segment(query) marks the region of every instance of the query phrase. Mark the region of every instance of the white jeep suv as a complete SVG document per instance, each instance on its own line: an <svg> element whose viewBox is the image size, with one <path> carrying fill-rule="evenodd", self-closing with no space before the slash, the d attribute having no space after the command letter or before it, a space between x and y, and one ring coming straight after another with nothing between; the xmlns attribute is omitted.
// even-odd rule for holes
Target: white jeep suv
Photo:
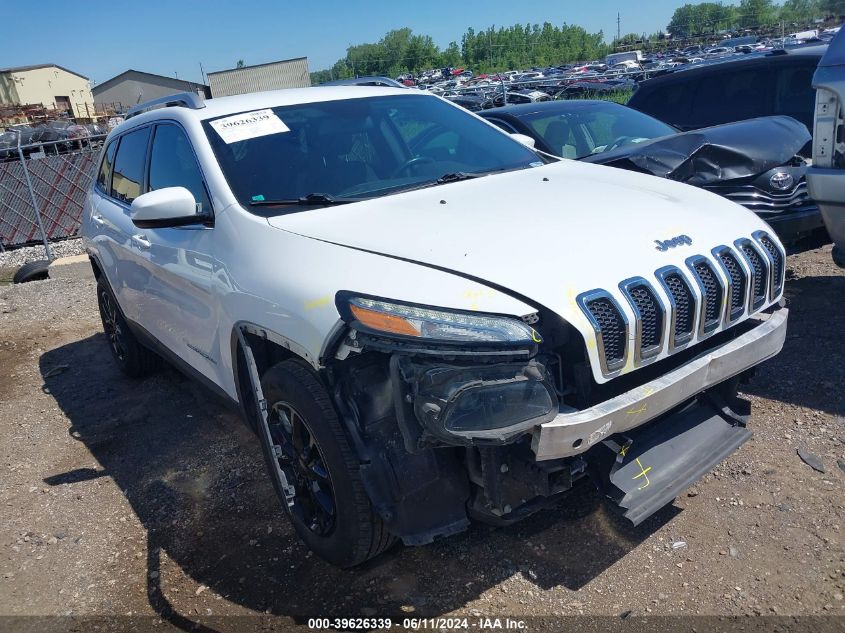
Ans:
<svg viewBox="0 0 845 633"><path fill-rule="evenodd" d="M788 315L781 299L785 274L785 250L766 224L744 208L700 189L640 174L565 160L547 165L532 149L476 116L434 95L390 88L336 87L258 93L203 101L188 93L138 106L108 137L84 214L83 233L96 277L103 325L118 365L131 376L144 376L164 357L238 406L260 439L273 483L296 531L315 552L337 565L352 566L380 553L398 539L417 545L466 529L471 518L505 525L557 501L581 479L589 476L623 516L639 524L748 439L748 403L736 397L739 379L782 348Z"/></svg>

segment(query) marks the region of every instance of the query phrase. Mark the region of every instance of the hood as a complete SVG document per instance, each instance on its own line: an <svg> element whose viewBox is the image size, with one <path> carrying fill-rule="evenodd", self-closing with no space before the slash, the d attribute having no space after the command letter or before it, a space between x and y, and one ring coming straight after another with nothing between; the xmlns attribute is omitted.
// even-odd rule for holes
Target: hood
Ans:
<svg viewBox="0 0 845 633"><path fill-rule="evenodd" d="M706 191L641 174L563 160L555 164L424 189L348 205L315 209L269 218L270 226L314 239L418 263L481 280L535 306L550 309L578 328L589 342L594 337L592 327L575 300L581 293L602 288L626 303L618 288L621 281L640 275L654 283L656 270L671 265L684 269L687 258L694 255L710 256L711 250L768 227L746 209ZM394 298L413 302L415 280L408 278L408 296ZM659 250L656 241L670 241L681 236L689 237ZM593 361L594 375L599 382L607 380ZM366 292L367 279L361 279L361 287L350 289Z"/></svg>
<svg viewBox="0 0 845 633"><path fill-rule="evenodd" d="M754 119L700 129L627 146L605 153L584 157L584 161L643 172L695 186L711 185L724 181L755 176L789 162L812 140L804 123L785 116L774 116Z"/></svg>

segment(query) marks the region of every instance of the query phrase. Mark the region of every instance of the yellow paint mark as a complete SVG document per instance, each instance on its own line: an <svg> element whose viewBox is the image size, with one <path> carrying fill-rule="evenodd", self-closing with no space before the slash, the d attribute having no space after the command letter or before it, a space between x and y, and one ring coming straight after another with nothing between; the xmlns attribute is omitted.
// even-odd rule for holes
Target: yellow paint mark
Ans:
<svg viewBox="0 0 845 633"><path fill-rule="evenodd" d="M642 465L640 459L636 458L637 465L641 468L641 472L633 477L632 479L636 480L641 477L645 477L645 484L637 488L637 490L642 490L650 485L650 481L647 476L647 473L653 468L650 466L646 468Z"/></svg>
<svg viewBox="0 0 845 633"><path fill-rule="evenodd" d="M494 297L494 292L490 289L474 289L470 288L465 291L463 295L465 299L469 300L470 303L469 308L472 310L479 310L479 299Z"/></svg>
<svg viewBox="0 0 845 633"><path fill-rule="evenodd" d="M648 407L647 403L642 403L639 409L631 409L627 411L626 412L627 415L638 415L647 411Z"/></svg>
<svg viewBox="0 0 845 633"><path fill-rule="evenodd" d="M618 454L619 454L619 456L624 458L628 450L629 446L630 445L624 445L620 450Z"/></svg>
<svg viewBox="0 0 845 633"><path fill-rule="evenodd" d="M536 343L541 343L542 339L536 331L532 328L531 332L532 334L532 340Z"/></svg>
<svg viewBox="0 0 845 633"><path fill-rule="evenodd" d="M310 301L305 302L304 306L305 310L312 310L323 307L327 305L331 302L331 297L327 295Z"/></svg>
<svg viewBox="0 0 845 633"><path fill-rule="evenodd" d="M656 392L655 388L651 387L644 387L643 390L643 397L647 397L655 393Z"/></svg>

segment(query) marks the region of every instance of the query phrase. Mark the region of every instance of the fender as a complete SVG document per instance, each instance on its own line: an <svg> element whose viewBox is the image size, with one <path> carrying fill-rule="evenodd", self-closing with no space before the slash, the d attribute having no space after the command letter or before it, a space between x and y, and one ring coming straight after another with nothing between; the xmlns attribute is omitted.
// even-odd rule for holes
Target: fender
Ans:
<svg viewBox="0 0 845 633"><path fill-rule="evenodd" d="M290 338L251 322L242 320L236 322L233 327L230 340L233 377L238 403L245 418L254 431L259 432L263 416L260 406L261 396L255 395L260 392L260 381L262 372L283 358L297 357L305 361L318 373L321 368L319 362L305 347ZM258 349L257 343L271 343L273 348Z"/></svg>

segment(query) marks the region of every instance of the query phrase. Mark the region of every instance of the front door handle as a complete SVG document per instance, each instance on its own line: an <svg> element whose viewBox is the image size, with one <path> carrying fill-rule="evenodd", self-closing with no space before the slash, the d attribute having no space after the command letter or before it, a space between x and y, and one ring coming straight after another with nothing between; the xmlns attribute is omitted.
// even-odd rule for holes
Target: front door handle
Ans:
<svg viewBox="0 0 845 633"><path fill-rule="evenodd" d="M150 241L142 234L132 235L131 240L133 244L142 249L149 249L151 245Z"/></svg>
<svg viewBox="0 0 845 633"><path fill-rule="evenodd" d="M102 215L98 214L94 214L91 219L95 224L99 226L103 226L105 224L105 220L103 219Z"/></svg>

